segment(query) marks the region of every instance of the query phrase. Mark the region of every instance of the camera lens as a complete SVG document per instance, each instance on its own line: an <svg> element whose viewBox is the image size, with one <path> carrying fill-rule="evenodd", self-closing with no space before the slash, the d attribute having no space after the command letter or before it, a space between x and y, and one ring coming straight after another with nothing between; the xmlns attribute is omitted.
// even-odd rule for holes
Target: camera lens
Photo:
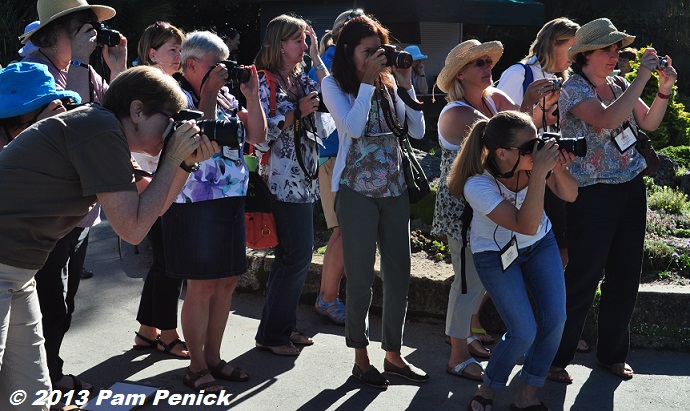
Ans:
<svg viewBox="0 0 690 411"><path fill-rule="evenodd" d="M577 137L573 138L561 138L557 141L560 148L564 149L568 152L573 154L578 157L585 157L587 152L587 146L586 141L584 137Z"/></svg>
<svg viewBox="0 0 690 411"><path fill-rule="evenodd" d="M205 134L211 141L215 141L222 146L227 146L233 149L239 149L244 137L244 129L241 122L236 118L232 118L229 120L206 120L198 121L197 125L200 129L200 133Z"/></svg>
<svg viewBox="0 0 690 411"><path fill-rule="evenodd" d="M658 60L659 62L657 68L658 70L662 70L667 67L668 67L668 62L666 58L662 56L658 56Z"/></svg>
<svg viewBox="0 0 690 411"><path fill-rule="evenodd" d="M248 69L240 67L235 67L230 69L228 73L228 77L227 81L235 84L240 83L246 83L250 81L251 75Z"/></svg>
<svg viewBox="0 0 690 411"><path fill-rule="evenodd" d="M395 46L388 44L380 46L384 49L384 52L387 60L386 62L386 66L394 66L403 69L411 68L413 60L411 54L405 51L398 51Z"/></svg>

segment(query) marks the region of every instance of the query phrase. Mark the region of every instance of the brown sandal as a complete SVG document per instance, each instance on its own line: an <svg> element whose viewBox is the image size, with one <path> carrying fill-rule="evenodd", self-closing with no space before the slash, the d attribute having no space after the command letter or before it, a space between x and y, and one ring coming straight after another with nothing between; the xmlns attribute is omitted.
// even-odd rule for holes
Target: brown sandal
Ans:
<svg viewBox="0 0 690 411"><path fill-rule="evenodd" d="M549 370L546 378L552 381L567 384L572 384L573 380L565 368L558 367L552 366Z"/></svg>
<svg viewBox="0 0 690 411"><path fill-rule="evenodd" d="M220 392L220 389L216 390L207 390L207 388L215 386L217 387L220 386L214 378L212 381L201 383L199 382L204 376L212 374L208 369L203 369L197 372L192 372L188 366L187 371L182 380L183 384L188 387L196 391L206 390L208 392Z"/></svg>
<svg viewBox="0 0 690 411"><path fill-rule="evenodd" d="M214 378L228 380L228 381L243 382L249 380L250 376L246 373L239 367L234 367L230 366L232 371L228 373L224 371L226 367L230 365L224 360L221 360L217 365L210 369L210 373Z"/></svg>

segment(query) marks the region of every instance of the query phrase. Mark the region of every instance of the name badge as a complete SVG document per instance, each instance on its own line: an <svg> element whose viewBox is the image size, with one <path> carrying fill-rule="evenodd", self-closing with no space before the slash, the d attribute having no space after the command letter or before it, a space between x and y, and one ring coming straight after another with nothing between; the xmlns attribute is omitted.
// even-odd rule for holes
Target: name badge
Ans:
<svg viewBox="0 0 690 411"><path fill-rule="evenodd" d="M507 245L500 250L500 255L501 265L504 273L517 258L518 258L519 254L517 242L515 235L513 235L511 239Z"/></svg>
<svg viewBox="0 0 690 411"><path fill-rule="evenodd" d="M621 154L628 150L629 148L634 146L637 142L637 138L630 126L624 127L622 132L613 138L614 141Z"/></svg>

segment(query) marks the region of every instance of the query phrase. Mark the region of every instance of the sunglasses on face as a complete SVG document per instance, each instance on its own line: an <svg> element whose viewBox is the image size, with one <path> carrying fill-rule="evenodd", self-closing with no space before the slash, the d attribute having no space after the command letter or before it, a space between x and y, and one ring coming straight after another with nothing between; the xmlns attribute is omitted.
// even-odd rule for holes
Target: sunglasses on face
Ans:
<svg viewBox="0 0 690 411"><path fill-rule="evenodd" d="M545 145L543 141L537 138L534 138L524 143L519 147L507 147L507 149L514 150L518 150L519 154L522 156L528 155L533 153L535 142L541 143L536 147L539 149Z"/></svg>
<svg viewBox="0 0 690 411"><path fill-rule="evenodd" d="M484 68L485 66L489 66L489 67L493 66L493 62L492 59L488 58L490 59L478 59L468 64L472 64L475 66L479 68Z"/></svg>

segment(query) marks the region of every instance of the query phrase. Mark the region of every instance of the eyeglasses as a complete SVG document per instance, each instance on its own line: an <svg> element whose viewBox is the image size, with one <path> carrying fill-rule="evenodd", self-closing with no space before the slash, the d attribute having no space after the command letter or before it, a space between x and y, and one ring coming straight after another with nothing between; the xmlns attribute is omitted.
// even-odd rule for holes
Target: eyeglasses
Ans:
<svg viewBox="0 0 690 411"><path fill-rule="evenodd" d="M506 147L506 149L513 150L518 150L519 154L522 156L528 155L533 153L535 142L541 141L540 139L534 138L524 143L519 147Z"/></svg>
<svg viewBox="0 0 690 411"><path fill-rule="evenodd" d="M155 108L151 108L151 111L163 115L169 119L175 120L175 115L171 114L169 114L166 112L162 110Z"/></svg>
<svg viewBox="0 0 690 411"><path fill-rule="evenodd" d="M493 62L492 59L488 58L490 59L478 59L471 62L467 64L475 64L473 65L479 68L483 68L486 66L493 66Z"/></svg>

